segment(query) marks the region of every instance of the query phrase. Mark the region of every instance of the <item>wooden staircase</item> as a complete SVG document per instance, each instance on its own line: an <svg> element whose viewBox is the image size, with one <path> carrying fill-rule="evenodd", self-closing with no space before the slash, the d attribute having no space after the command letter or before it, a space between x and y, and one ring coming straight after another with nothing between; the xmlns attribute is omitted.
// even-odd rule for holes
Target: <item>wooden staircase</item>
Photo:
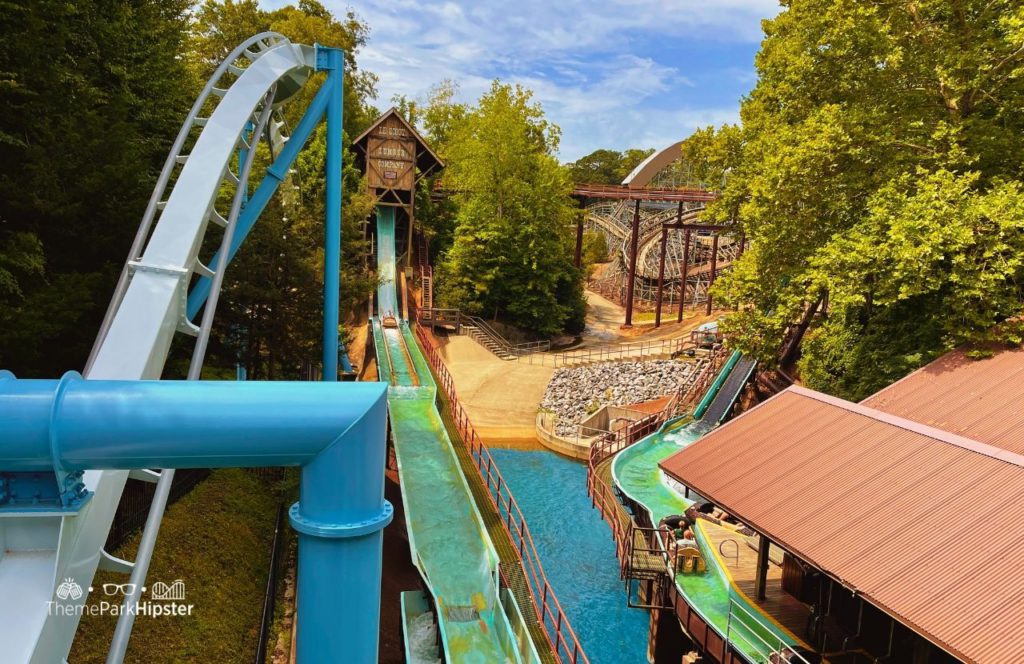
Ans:
<svg viewBox="0 0 1024 664"><path fill-rule="evenodd" d="M418 235L416 245L416 256L420 275L421 297L421 309L433 309L432 267L429 263L429 258L428 245L426 239L422 235Z"/></svg>

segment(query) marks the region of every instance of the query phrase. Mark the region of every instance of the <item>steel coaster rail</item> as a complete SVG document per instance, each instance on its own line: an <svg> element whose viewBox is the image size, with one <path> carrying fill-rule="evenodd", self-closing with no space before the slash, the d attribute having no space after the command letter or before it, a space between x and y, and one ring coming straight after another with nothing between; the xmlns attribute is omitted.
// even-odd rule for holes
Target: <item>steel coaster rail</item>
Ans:
<svg viewBox="0 0 1024 664"><path fill-rule="evenodd" d="M251 64L243 69L231 61L219 69L183 126L141 224L108 310L86 373L89 379L159 379L175 332L197 335L200 329L185 318L182 297L190 275L213 272L198 261L198 251L209 222L226 227L228 222L213 207L222 182L240 182L228 166L242 135L267 92L280 79L301 86L312 69L312 48L294 45L272 32L251 39L232 56L249 58ZM22 587L32 586L32 595L52 595L54 581L73 571L79 584L88 584L99 565L125 574L133 569L132 563L114 558L103 552L103 542L130 470L89 468L66 476L90 495L73 520L42 515L29 519L4 519L1 526L12 549L21 550L19 530L47 531L47 539L36 538L40 566L25 573L40 583L21 578ZM76 611L62 614L26 608L27 599L15 593L0 597L0 611L10 658L17 660L59 661L66 657L81 615ZM132 476L156 481L156 474L135 468ZM227 71L234 77L226 88L215 87ZM209 119L197 116L204 105L211 107ZM7 555L0 565L10 569L15 558ZM193 126L203 128L189 146ZM221 99L217 104L205 104L211 94ZM74 600L78 607L86 601L84 593ZM177 179L164 200L173 173ZM62 508L73 509L61 495Z"/></svg>
<svg viewBox="0 0 1024 664"><path fill-rule="evenodd" d="M122 301L131 276L131 263L140 259L158 211L162 210L163 197L172 174L179 164L184 164L188 157L181 152L193 128L205 126L206 118L200 118L199 114L211 96L222 97L224 90L215 87L226 73L238 75L241 71L234 63L243 57L253 61L278 42L286 40L284 36L276 32L266 31L250 37L233 50L215 70L204 86L183 122L168 154L133 241L89 356L83 373L87 376L96 359L97 354L109 330L115 314Z"/></svg>
<svg viewBox="0 0 1024 664"><path fill-rule="evenodd" d="M390 519L390 508L370 478L383 478L384 455L372 458L361 446L384 442L385 394L379 386L346 386L341 409L333 392L310 391L308 384L158 382L175 332L201 336L204 328L192 324L185 308L185 290L193 273L207 284L208 316L213 317L215 290L229 257L215 271L199 262L197 254L209 221L226 228L224 241L236 248L248 228L239 223L238 232L213 207L224 181L242 189L244 171L236 175L228 166L235 150L251 150L243 136L258 108L265 111L302 85L314 69L327 69L335 93L341 86L341 51L295 45L271 32L248 40L217 70L179 135L137 235L87 371L91 380L17 381L3 371L5 408L24 408L23 392L41 393L31 418L54 423L58 414L82 426L61 427L62 438L76 433L80 457L58 456L56 437L46 441L27 429L1 462L34 473L52 473L55 495L46 497L55 512L1 520L9 543L54 543L30 549L42 562L31 570L15 567L16 557L7 555L0 565L18 578L20 592L0 596L5 655L19 661L64 661L81 614L54 615L30 610L36 597L53 596L55 582L71 572L85 586L101 561L123 572L132 564L99 555L126 477L147 467L193 465L198 457L208 466L302 464L303 496L290 512L291 523L300 534L299 565L310 574L300 574L300 598L306 595L309 624L324 625L324 616L342 616L335 630L302 630L298 642L299 661L320 661L346 653L362 662L376 658L379 597L373 589L375 572L379 589L380 530ZM221 419L258 423L261 417L278 418L265 404L280 405L280 390L301 391L312 415L286 412L274 424L292 417L305 436L282 443L271 428L254 425L253 434L227 436ZM260 187L242 215L228 215L253 223L275 186ZM338 468L366 466L366 479L355 489L337 481ZM312 127L325 112L324 86L302 120ZM31 468L12 455L19 445L39 446ZM125 394L155 403L157 417L144 409L124 408ZM280 181L289 162L282 154L268 170L268 177ZM206 121L197 114L211 94L221 98ZM206 345L200 337L190 377L197 377ZM304 591L326 582L337 590L326 596ZM176 165L183 165L167 200L161 200ZM203 127L188 155L182 153L194 126ZM236 77L225 90L214 86L226 71ZM144 578L147 554L143 552L133 571ZM168 439L170 424L193 435ZM284 154L297 152L304 140L287 142ZM252 63L243 69L232 61L244 56ZM86 593L79 593L74 606L85 603ZM278 452L253 456L253 449ZM316 405L320 399L330 400L335 406ZM35 540L21 536L31 527ZM352 442L340 444L337 431ZM341 119L328 112L328 124ZM148 521L160 521L152 509ZM154 444L137 447L140 439Z"/></svg>
<svg viewBox="0 0 1024 664"><path fill-rule="evenodd" d="M124 659L136 615L136 607L144 584L173 481L175 469L162 469L160 474L129 579L129 591L125 594L106 662L110 664L120 664ZM195 381L200 379L206 351L227 265L219 265L212 275L212 287L203 315L187 374L187 380ZM245 156L237 177L238 181L221 243L222 252L231 246L244 197L256 150L246 149ZM276 84L266 94L252 137L253 143L263 133L269 119L276 90ZM248 148L244 137L240 140Z"/></svg>
<svg viewBox="0 0 1024 664"><path fill-rule="evenodd" d="M545 574L526 520L488 450L482 443L456 393L454 381L440 357L437 343L423 326L416 326L416 334L425 352L426 358L439 379L439 384L450 404L452 417L463 443L467 446L480 479L487 489L489 497L517 551L531 591L531 600L546 637L561 662L573 664L590 664L587 657Z"/></svg>

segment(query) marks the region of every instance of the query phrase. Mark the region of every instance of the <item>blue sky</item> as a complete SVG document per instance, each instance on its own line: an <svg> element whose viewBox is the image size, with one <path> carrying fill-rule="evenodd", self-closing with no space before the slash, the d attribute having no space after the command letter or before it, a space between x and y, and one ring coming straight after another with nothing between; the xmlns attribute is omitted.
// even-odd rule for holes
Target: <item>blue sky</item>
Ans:
<svg viewBox="0 0 1024 664"><path fill-rule="evenodd" d="M360 66L379 75L377 106L387 108L394 93L422 100L431 86L448 77L459 84L462 99L473 102L495 78L520 83L533 90L549 117L562 128L561 159L573 160L598 148L661 147L690 134L695 127L737 120L740 99L755 83L753 60L761 38L760 21L779 12L776 0L323 0L339 16L349 7L370 26L369 42L359 56Z"/></svg>

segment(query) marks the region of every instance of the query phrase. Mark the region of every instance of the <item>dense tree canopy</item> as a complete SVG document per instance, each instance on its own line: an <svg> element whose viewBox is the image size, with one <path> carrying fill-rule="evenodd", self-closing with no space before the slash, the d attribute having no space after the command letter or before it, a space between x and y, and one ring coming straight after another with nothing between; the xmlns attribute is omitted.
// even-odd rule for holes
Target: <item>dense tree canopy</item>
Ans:
<svg viewBox="0 0 1024 664"><path fill-rule="evenodd" d="M613 184L619 184L633 169L654 152L654 149L628 149L622 152L608 149L599 149L567 165L573 182L578 183Z"/></svg>
<svg viewBox="0 0 1024 664"><path fill-rule="evenodd" d="M496 82L461 122L455 123L444 145L448 167L443 180L454 193L456 208L454 240L441 265L439 278L443 303L477 314L500 317L527 330L545 334L581 330L585 313L581 272L572 265L574 247L571 229L577 213L570 197L572 183L553 155L560 139L558 128L548 122L528 91Z"/></svg>
<svg viewBox="0 0 1024 664"><path fill-rule="evenodd" d="M222 342L211 345L211 361L228 366L242 361L252 378L297 378L304 362L316 362L319 356L322 303L326 127L320 124L297 159L293 174L282 184L274 201L268 206L227 273L224 296L215 321L215 338ZM366 38L367 28L350 15L340 21L315 0L307 0L272 11L261 10L254 0L240 2L207 0L197 9L190 45L190 61L203 79L242 39L262 31L276 31L298 43L331 45L345 49L346 59L344 114L345 139L342 234L342 311L352 311L374 286L364 258L368 248L362 225L373 206L347 149L350 138L362 131L377 114L369 103L376 77L359 69L354 56ZM318 74L283 108L288 125L295 126L326 75ZM265 145L261 145L252 183L256 186L270 160Z"/></svg>
<svg viewBox="0 0 1024 664"><path fill-rule="evenodd" d="M211 72L235 46L254 33L272 29L300 42L337 46L346 50L345 139L362 130L376 113L369 103L375 78L358 68L354 57L368 30L351 15L338 19L314 0L265 12L252 0L206 0L195 7L190 1L74 2L6 2L0 16L0 203L0 365L24 375L57 375L69 368L81 368L157 175L188 108ZM322 271L324 129L319 128L228 272L207 364L228 368L241 359L253 377L296 377L303 362L318 358ZM371 206L355 170L346 169L343 232L343 306L350 311L372 286L363 257L366 249L361 224ZM288 123L294 126L324 74L319 74L284 111ZM261 143L250 185L257 185L271 156ZM179 347L169 360L169 376L179 373L189 350Z"/></svg>
<svg viewBox="0 0 1024 664"><path fill-rule="evenodd" d="M703 133L689 147L727 177L724 197L711 210L720 219L737 218L753 244L728 277L719 282L719 294L740 309L726 324L738 346L773 362L790 326L827 295L827 315L817 317L805 341L800 368L809 385L854 398L862 397L953 345L998 335L1017 341L1021 300L1024 205L1024 6L1011 0L930 0L902 3L865 3L846 0L788 1L779 17L765 22L766 37L756 61L760 80L741 108L742 128Z"/></svg>
<svg viewBox="0 0 1024 664"><path fill-rule="evenodd" d="M179 57L188 38L187 1L106 3L34 0L5 3L0 15L0 195L0 365L23 375L57 375L70 368L81 368L162 162L192 99L193 80Z"/></svg>

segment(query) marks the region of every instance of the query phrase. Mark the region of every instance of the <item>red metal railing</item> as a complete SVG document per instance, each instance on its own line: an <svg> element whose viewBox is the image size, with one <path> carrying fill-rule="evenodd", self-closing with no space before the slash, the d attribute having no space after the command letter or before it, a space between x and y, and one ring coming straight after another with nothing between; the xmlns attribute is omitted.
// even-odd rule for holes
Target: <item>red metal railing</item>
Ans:
<svg viewBox="0 0 1024 664"><path fill-rule="evenodd" d="M610 485L601 480L596 467L602 462L653 433L666 421L682 411L684 406L693 404L708 388L722 362L724 355L720 350L716 349L684 394L672 400L659 412L637 421L594 442L590 449L587 474L587 490L592 502L592 506L598 509L603 519L609 524L620 564L620 574L626 574L632 543L632 532L620 522L618 515L619 501Z"/></svg>
<svg viewBox="0 0 1024 664"><path fill-rule="evenodd" d="M657 430L661 425L674 411L677 399L673 399L667 407L661 411L631 423L619 431L608 435L592 443L588 460L587 481L587 490L592 502L592 507L596 507L604 520L608 523L611 529L617 557L620 562L620 574L624 573L628 558L629 532L620 522L617 511L618 500L609 484L602 481L597 473L597 465L606 459L634 444Z"/></svg>
<svg viewBox="0 0 1024 664"><path fill-rule="evenodd" d="M533 607L547 639L560 662L567 664L590 664L545 574L525 519L508 486L488 450L482 443L465 410L458 399L453 378L441 359L436 340L426 328L416 325L416 333L427 359L437 376L440 388L448 398L453 420L463 443L470 453L479 476L487 490L491 501L500 516L503 525L519 555L521 566L530 588Z"/></svg>

